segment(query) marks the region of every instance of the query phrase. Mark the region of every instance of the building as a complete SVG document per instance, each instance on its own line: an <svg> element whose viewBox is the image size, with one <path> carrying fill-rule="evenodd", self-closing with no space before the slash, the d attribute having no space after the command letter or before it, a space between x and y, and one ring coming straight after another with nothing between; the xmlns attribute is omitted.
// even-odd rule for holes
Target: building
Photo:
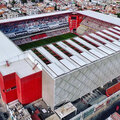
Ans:
<svg viewBox="0 0 120 120"><path fill-rule="evenodd" d="M120 115L116 112L114 113L108 118L106 119L109 120L119 120L120 119Z"/></svg>
<svg viewBox="0 0 120 120"><path fill-rule="evenodd" d="M65 101L73 101L79 98L103 85L120 75L120 67L119 63L120 53L120 19L116 18L91 11L78 11L73 13L70 11L63 11L61 12L47 13L45 14L30 16L23 17L1 21L0 22L0 27L1 31L13 41L17 44L22 44L30 42L39 40L43 38L46 38L60 34L62 34L67 31L76 33L77 29L80 27L86 28L84 33L81 35L79 35L79 30L77 34L78 36L71 39L66 40L40 47L34 48L25 53L21 53L23 56L17 54L13 56L15 59L11 59L9 58L5 59L3 64L1 64L0 70L2 74L1 78L2 84L0 84L6 86L4 76L11 73L11 68L15 70L12 73L17 73L20 79L14 80L14 86L10 86L6 89L7 88L1 86L3 96L6 91L10 92L12 87L16 86L15 91L18 97L14 97L17 99L23 104L27 104L37 99L42 97L48 105L52 107L53 110L56 105ZM110 95L119 90L119 88L115 91L108 90L108 95ZM35 80L31 79L31 75L34 75L34 73L38 75L35 79ZM35 83L32 89L32 83L36 80L36 84ZM25 67L25 72L23 71L25 65L30 67ZM25 59L29 59L27 63L26 64ZM21 64L17 64L19 60ZM43 68L39 67L39 63ZM7 38L4 35L3 39ZM7 73L3 74L5 70ZM37 89L35 92L35 85ZM7 97L3 97L3 100L6 101L4 98ZM9 103L9 98L8 100L6 103ZM20 50L16 47L17 51ZM11 60L13 61L11 65ZM38 81L37 77L40 79Z"/></svg>
<svg viewBox="0 0 120 120"><path fill-rule="evenodd" d="M119 52L120 48L118 44L119 44L119 41L107 35L106 34L108 33L115 34L113 33L112 33L107 30L102 30L106 32L107 33L105 34L100 32L93 33L79 37L77 37L63 41L37 48L30 51L36 54L39 53L44 57L44 60L39 57L40 58L34 57L39 60L43 67L43 98L46 102L52 106L54 106L61 102L65 100L74 100L78 98L78 96L81 97L87 93L103 85L107 82L113 79L117 76L119 76ZM48 82L51 86L44 87L45 83L47 83ZM108 41L103 37L107 37L109 39ZM48 90L50 91L51 95L46 91ZM109 29L115 31L113 30L115 29L111 28ZM94 38L98 38L98 41L96 40ZM100 43L100 41L104 42L105 43ZM120 28L116 27L114 27L118 29ZM51 53L55 53L53 54L51 56ZM117 36L118 38L119 40L119 36ZM111 42L109 41L114 40Z"/></svg>
<svg viewBox="0 0 120 120"><path fill-rule="evenodd" d="M27 109L25 109L21 103L17 100L13 101L9 103L8 103L7 107L10 112L12 120L13 119L14 120L18 120L22 119L27 120L32 120L32 119L29 112L28 113Z"/></svg>
<svg viewBox="0 0 120 120"><path fill-rule="evenodd" d="M28 53L23 53L2 33L0 31L1 39L5 39L4 40L1 45L1 49L0 51L4 51L4 55L3 52L0 53L2 57L0 65L0 87L3 101L7 104L8 103L13 101L17 99L23 104L27 104L33 101L42 97L42 72L41 72L42 70L40 66L36 60ZM10 49L9 52L6 48Z"/></svg>

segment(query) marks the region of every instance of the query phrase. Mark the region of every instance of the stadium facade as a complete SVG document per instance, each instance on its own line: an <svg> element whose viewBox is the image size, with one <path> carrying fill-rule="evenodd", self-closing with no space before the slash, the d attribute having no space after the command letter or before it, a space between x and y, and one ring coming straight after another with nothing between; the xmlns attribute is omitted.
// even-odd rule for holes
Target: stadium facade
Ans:
<svg viewBox="0 0 120 120"><path fill-rule="evenodd" d="M79 97L77 96L81 97L86 94L101 86L118 76L120 71L119 68L119 59L120 55L119 52L120 48L119 43L118 41L114 39L113 43L108 41L101 37L93 33L89 35L96 37L100 41L105 42L105 44L104 45L99 42L96 41L86 35L82 36L82 38L78 37L74 37L71 41L71 39L51 44L47 45L43 47L39 47L30 51L32 55L36 54L36 51L44 56L49 62L50 63L46 63L36 56L35 57L36 59L40 61L41 64L45 70L43 70L43 98L49 105L54 106L61 102L66 100L69 101L73 101ZM49 83L49 86L46 87L46 83ZM84 45L84 48L79 45ZM64 53L61 49L60 48L64 49ZM51 55L52 51L55 54ZM67 52L68 56L64 54ZM51 95L50 95L48 91L50 91ZM86 42L85 39L89 40ZM89 43L88 42L91 41L91 44ZM87 48L88 50L84 49Z"/></svg>
<svg viewBox="0 0 120 120"><path fill-rule="evenodd" d="M5 88L5 81L7 80L0 79L1 83L0 86L2 91L7 91L10 87L10 92L12 87L18 85L16 93L11 93L10 95L19 93L18 96L19 101L23 104L29 103L39 98L43 98L47 104L53 108L58 104L64 101L73 101L78 98L79 98L105 84L116 77L120 75L120 66L119 62L120 54L120 19L116 18L91 11L85 11L72 13L70 10L65 12L59 12L55 13L32 16L0 21L0 27L1 31L2 41L0 45L0 56L4 58L1 62L0 71L2 76L8 75L16 72L19 77L19 71L21 75L26 74L22 77L28 77L24 80L21 76L21 79L17 80L15 85L15 79L14 81L14 85L7 88ZM62 34L67 31L68 32L78 32L78 36L71 39L66 40L50 44L45 46L34 48L28 51L23 52L12 43L7 37L8 37L17 44L24 44L28 42L31 42L57 35ZM42 69L42 77L31 79L30 75L33 75L33 73L41 72ZM30 54L26 57L19 58L20 54ZM4 99L4 93L2 93L3 101L10 101ZM117 91L112 90L110 93L112 94ZM22 60L21 64L18 62L16 65L16 61L21 61ZM84 35L80 35L82 31L84 31ZM3 48L7 48L5 54ZM15 56L19 57L16 60L12 60L17 57ZM36 89L33 85L37 85ZM10 42L12 47L8 44ZM42 68L37 66L41 65ZM26 62L26 59L30 59ZM30 67L25 67L25 65L28 66ZM6 36L3 35L4 32ZM8 82L9 85L12 84ZM36 84L33 82L36 81ZM31 98L29 101L28 98ZM32 99L33 97L36 99ZM79 29L79 31L76 30Z"/></svg>

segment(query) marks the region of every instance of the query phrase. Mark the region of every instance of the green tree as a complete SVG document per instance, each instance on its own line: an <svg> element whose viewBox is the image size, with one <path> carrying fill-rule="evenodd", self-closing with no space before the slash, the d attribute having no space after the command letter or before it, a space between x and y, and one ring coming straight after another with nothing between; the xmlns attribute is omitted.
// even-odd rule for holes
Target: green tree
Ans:
<svg viewBox="0 0 120 120"><path fill-rule="evenodd" d="M16 2L17 1L13 0L11 4L12 4L13 8L14 6L16 3Z"/></svg>
<svg viewBox="0 0 120 120"><path fill-rule="evenodd" d="M120 17L120 13L118 13L116 14L119 19Z"/></svg>
<svg viewBox="0 0 120 120"><path fill-rule="evenodd" d="M57 4L55 4L55 10L57 10Z"/></svg>
<svg viewBox="0 0 120 120"><path fill-rule="evenodd" d="M23 4L28 2L26 1L28 0L21 0L21 1Z"/></svg>
<svg viewBox="0 0 120 120"><path fill-rule="evenodd" d="M35 2L35 0L31 0L31 2Z"/></svg>

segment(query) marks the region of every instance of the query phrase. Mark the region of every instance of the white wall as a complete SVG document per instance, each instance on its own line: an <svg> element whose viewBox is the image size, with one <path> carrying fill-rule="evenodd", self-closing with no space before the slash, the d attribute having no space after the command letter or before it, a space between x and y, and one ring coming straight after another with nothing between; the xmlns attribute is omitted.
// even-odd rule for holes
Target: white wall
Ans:
<svg viewBox="0 0 120 120"><path fill-rule="evenodd" d="M53 110L54 104L54 80L49 76L47 72L43 69L42 74L42 95L43 99L47 104L48 105L52 107Z"/></svg>
<svg viewBox="0 0 120 120"><path fill-rule="evenodd" d="M56 78L55 87L55 104L57 104L62 101L67 100L74 100L84 95L89 92L90 92L96 88L103 85L107 82L111 80L120 75L120 53L118 53L113 55L108 58L106 58L100 61L100 60L95 63L88 66L86 66L76 71L70 73L57 79Z"/></svg>

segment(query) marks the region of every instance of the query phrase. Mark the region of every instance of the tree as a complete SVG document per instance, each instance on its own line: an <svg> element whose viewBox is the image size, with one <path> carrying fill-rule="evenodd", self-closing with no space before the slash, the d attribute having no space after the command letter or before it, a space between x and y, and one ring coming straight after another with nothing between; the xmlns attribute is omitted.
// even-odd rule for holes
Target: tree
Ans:
<svg viewBox="0 0 120 120"><path fill-rule="evenodd" d="M21 0L21 1L23 4L28 2L26 1L28 0Z"/></svg>
<svg viewBox="0 0 120 120"><path fill-rule="evenodd" d="M17 1L13 0L11 4L12 4L13 8L14 6L16 3L16 2Z"/></svg>
<svg viewBox="0 0 120 120"><path fill-rule="evenodd" d="M43 2L43 0L39 0L39 2Z"/></svg>
<svg viewBox="0 0 120 120"><path fill-rule="evenodd" d="M57 10L57 4L55 4L55 10Z"/></svg>
<svg viewBox="0 0 120 120"><path fill-rule="evenodd" d="M118 13L116 14L119 19L120 17L120 13Z"/></svg>
<svg viewBox="0 0 120 120"><path fill-rule="evenodd" d="M31 0L31 2L35 2L35 0Z"/></svg>

